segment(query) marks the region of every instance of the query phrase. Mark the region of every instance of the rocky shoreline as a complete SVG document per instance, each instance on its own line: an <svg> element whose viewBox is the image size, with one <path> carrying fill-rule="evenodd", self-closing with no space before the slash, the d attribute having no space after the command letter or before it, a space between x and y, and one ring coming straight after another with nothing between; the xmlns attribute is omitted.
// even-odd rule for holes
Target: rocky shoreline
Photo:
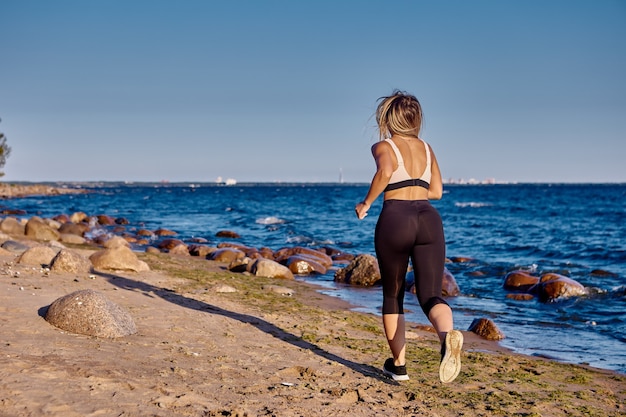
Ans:
<svg viewBox="0 0 626 417"><path fill-rule="evenodd" d="M211 249L200 242L190 245L178 241L166 230L153 231L127 230L123 219L74 213L50 219L19 219L3 217L0 256L0 305L4 352L0 357L0 415L76 416L99 415L142 416L237 416L408 415L441 416L621 416L626 412L626 375L514 354L467 331L462 373L453 384L441 385L437 379L438 341L431 329L408 323L407 367L412 380L399 384L386 379L379 369L389 353L378 317L352 311L344 301L319 294L314 286L293 279L293 273L329 267L329 263L350 262L343 254L313 253L299 249L271 254L277 274L258 262L268 250L229 245ZM63 330L44 320L47 309L54 301L78 291L97 291L129 313L136 324L136 333L109 339L87 331ZM151 250L141 253L129 251L128 246L143 238ZM280 257L294 261L280 263Z"/></svg>

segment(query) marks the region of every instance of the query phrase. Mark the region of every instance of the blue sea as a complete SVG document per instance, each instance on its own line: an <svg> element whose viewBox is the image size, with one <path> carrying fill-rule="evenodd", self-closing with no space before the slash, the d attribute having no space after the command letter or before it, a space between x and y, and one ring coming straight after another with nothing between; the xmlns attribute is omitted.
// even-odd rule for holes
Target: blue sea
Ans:
<svg viewBox="0 0 626 417"><path fill-rule="evenodd" d="M517 352L626 373L626 184L505 184L499 185L446 185L442 200L433 202L443 217L448 258L467 257L471 261L446 264L456 279L462 294L448 299L453 309L456 327L465 331L475 318L491 318L507 337L500 344ZM368 217L359 222L354 215L354 206L367 192L367 184L288 184L276 183L221 185L210 183L142 184L114 183L64 184L89 190L87 194L19 198L0 202L8 208L26 210L25 218L35 215L47 217L81 211L91 215L104 214L125 218L131 223L125 227L165 228L177 231L179 239L206 238L212 246L226 240L214 237L219 230L233 230L242 236L237 242L254 247L266 246L274 249L299 245L312 247L331 246L353 254L374 254L373 233L382 198L372 206ZM519 301L508 299L502 285L506 273L517 269L530 271L537 276L549 272L556 272L576 280L589 289L589 295L546 303L537 300ZM333 283L334 270L324 275L297 278L320 285L322 292L350 301L361 311L380 314L381 295L379 288L359 288ZM406 294L407 321L428 323L412 294Z"/></svg>

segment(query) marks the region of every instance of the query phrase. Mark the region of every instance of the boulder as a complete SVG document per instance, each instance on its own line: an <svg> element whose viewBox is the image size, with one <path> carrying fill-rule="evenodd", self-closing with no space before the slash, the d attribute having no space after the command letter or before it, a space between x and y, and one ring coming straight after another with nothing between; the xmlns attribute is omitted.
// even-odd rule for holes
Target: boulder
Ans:
<svg viewBox="0 0 626 417"><path fill-rule="evenodd" d="M218 262L232 263L235 259L241 259L245 257L245 253L239 249L231 248L221 248L216 250L208 255L208 259Z"/></svg>
<svg viewBox="0 0 626 417"><path fill-rule="evenodd" d="M209 246L196 244L194 245L190 245L188 249L190 255L195 256L206 258L208 255L217 250L217 248Z"/></svg>
<svg viewBox="0 0 626 417"><path fill-rule="evenodd" d="M16 253L22 253L31 247L21 242L10 240L6 240L8 241L3 242L1 246L4 249L11 252Z"/></svg>
<svg viewBox="0 0 626 417"><path fill-rule="evenodd" d="M98 224L105 226L112 225L116 224L114 218L108 215L102 214L96 216Z"/></svg>
<svg viewBox="0 0 626 417"><path fill-rule="evenodd" d="M529 290L539 282L539 278L531 275L527 272L519 270L517 270L508 273L505 277L503 288L510 291L515 291L526 292Z"/></svg>
<svg viewBox="0 0 626 417"><path fill-rule="evenodd" d="M537 294L541 302L549 302L561 298L569 298L569 297L586 295L587 291L583 285L572 279L559 274L551 273L543 274L538 284L537 283L531 290L532 293Z"/></svg>
<svg viewBox="0 0 626 417"><path fill-rule="evenodd" d="M26 224L25 229L25 235L30 238L37 240L44 241L57 241L60 237L60 233L55 229L47 224L40 218L35 216L30 219Z"/></svg>
<svg viewBox="0 0 626 417"><path fill-rule="evenodd" d="M0 231L12 235L25 235L25 226L17 219L13 217L5 217L0 223Z"/></svg>
<svg viewBox="0 0 626 417"><path fill-rule="evenodd" d="M157 236L173 236L177 234L175 231L173 231L166 229L161 228L154 231L154 234Z"/></svg>
<svg viewBox="0 0 626 417"><path fill-rule="evenodd" d="M47 246L35 246L24 251L17 259L17 263L29 265L45 266L49 266L54 258L58 252Z"/></svg>
<svg viewBox="0 0 626 417"><path fill-rule="evenodd" d="M169 253L173 255L190 256L190 253L187 245L185 244L180 244L169 250Z"/></svg>
<svg viewBox="0 0 626 417"><path fill-rule="evenodd" d="M150 270L149 266L144 262L138 259L135 253L129 248L125 246L120 246L114 248L106 249L93 253L89 258L95 269L104 270L126 270L138 272L146 271Z"/></svg>
<svg viewBox="0 0 626 417"><path fill-rule="evenodd" d="M292 273L302 275L307 275L312 273L323 274L327 273L327 268L323 265L317 261L317 259L303 254L290 256L286 261L285 265L290 269Z"/></svg>
<svg viewBox="0 0 626 417"><path fill-rule="evenodd" d="M113 248L117 247L122 246L130 247L130 243L124 238L119 236L113 236L106 240L102 245L106 248Z"/></svg>
<svg viewBox="0 0 626 417"><path fill-rule="evenodd" d="M479 319L474 319L468 329L470 331L488 340L496 341L497 340L501 340L505 338L505 335L503 334L492 320L485 318L481 318Z"/></svg>
<svg viewBox="0 0 626 417"><path fill-rule="evenodd" d="M227 230L221 230L216 233L216 237L235 238L240 238L240 235L237 233L233 231Z"/></svg>
<svg viewBox="0 0 626 417"><path fill-rule="evenodd" d="M460 290L458 285L452 273L448 269L444 267L442 278L442 296L460 296Z"/></svg>
<svg viewBox="0 0 626 417"><path fill-rule="evenodd" d="M91 271L92 265L88 259L81 255L73 251L65 249L61 249L52 260L50 268L52 271L59 272L82 273L87 273Z"/></svg>
<svg viewBox="0 0 626 417"><path fill-rule="evenodd" d="M253 275L273 278L294 279L293 273L285 266L275 261L262 258L258 258L251 266L250 271Z"/></svg>
<svg viewBox="0 0 626 417"><path fill-rule="evenodd" d="M335 274L334 279L337 282L347 283L352 285L367 286L372 286L378 284L381 278L378 264L376 259L374 256L367 254L362 254L355 257L355 259L347 266L338 270Z"/></svg>
<svg viewBox="0 0 626 417"><path fill-rule="evenodd" d="M49 306L45 315L45 320L51 324L63 330L73 333L106 338L114 338L126 336L137 332L136 326L130 314L116 304L107 299L104 295L92 290L81 290L67 295L56 300Z"/></svg>
<svg viewBox="0 0 626 417"><path fill-rule="evenodd" d="M177 246L182 245L185 243L181 240L172 238L166 238L159 242L157 246L160 249L170 250Z"/></svg>
<svg viewBox="0 0 626 417"><path fill-rule="evenodd" d="M66 234L62 233L60 236L60 241L64 243L75 244L79 245L81 244L85 244L87 241L84 237L72 234Z"/></svg>
<svg viewBox="0 0 626 417"><path fill-rule="evenodd" d="M67 223L62 223L58 230L62 234L72 234L80 236L84 236L89 229L88 225L84 223L80 223L78 224L70 222L65 222Z"/></svg>
<svg viewBox="0 0 626 417"><path fill-rule="evenodd" d="M82 212L76 212L69 216L71 222L77 224L85 221L88 217L88 216L86 213Z"/></svg>
<svg viewBox="0 0 626 417"><path fill-rule="evenodd" d="M306 256L313 259L316 262L322 265L326 268L331 267L333 262L332 258L324 252L309 248L306 247L296 246L297 247L283 248L273 253L274 259L278 262L282 263L286 263L288 259L292 256L297 255Z"/></svg>

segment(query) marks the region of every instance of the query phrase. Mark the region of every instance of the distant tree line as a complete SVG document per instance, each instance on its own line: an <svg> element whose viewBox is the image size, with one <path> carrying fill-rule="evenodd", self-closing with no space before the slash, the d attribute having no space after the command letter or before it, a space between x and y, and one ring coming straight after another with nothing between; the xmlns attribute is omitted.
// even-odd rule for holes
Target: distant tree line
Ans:
<svg viewBox="0 0 626 417"><path fill-rule="evenodd" d="M11 149L7 144L6 141L6 137L1 131L0 134L0 168L1 170L4 166L9 155L10 155ZM0 177L4 176L4 172L0 171Z"/></svg>

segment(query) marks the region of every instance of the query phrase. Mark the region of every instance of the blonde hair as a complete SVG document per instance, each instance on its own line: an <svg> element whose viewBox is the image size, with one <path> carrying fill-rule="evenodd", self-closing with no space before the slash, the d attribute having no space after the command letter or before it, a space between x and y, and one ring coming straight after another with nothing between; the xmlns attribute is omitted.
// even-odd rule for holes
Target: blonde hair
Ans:
<svg viewBox="0 0 626 417"><path fill-rule="evenodd" d="M379 129L380 140L383 140L395 134L406 136L419 137L422 123L422 109L420 104L416 97L403 91L395 90L391 96L383 97L379 98L380 103L377 108L376 115L376 119Z"/></svg>

